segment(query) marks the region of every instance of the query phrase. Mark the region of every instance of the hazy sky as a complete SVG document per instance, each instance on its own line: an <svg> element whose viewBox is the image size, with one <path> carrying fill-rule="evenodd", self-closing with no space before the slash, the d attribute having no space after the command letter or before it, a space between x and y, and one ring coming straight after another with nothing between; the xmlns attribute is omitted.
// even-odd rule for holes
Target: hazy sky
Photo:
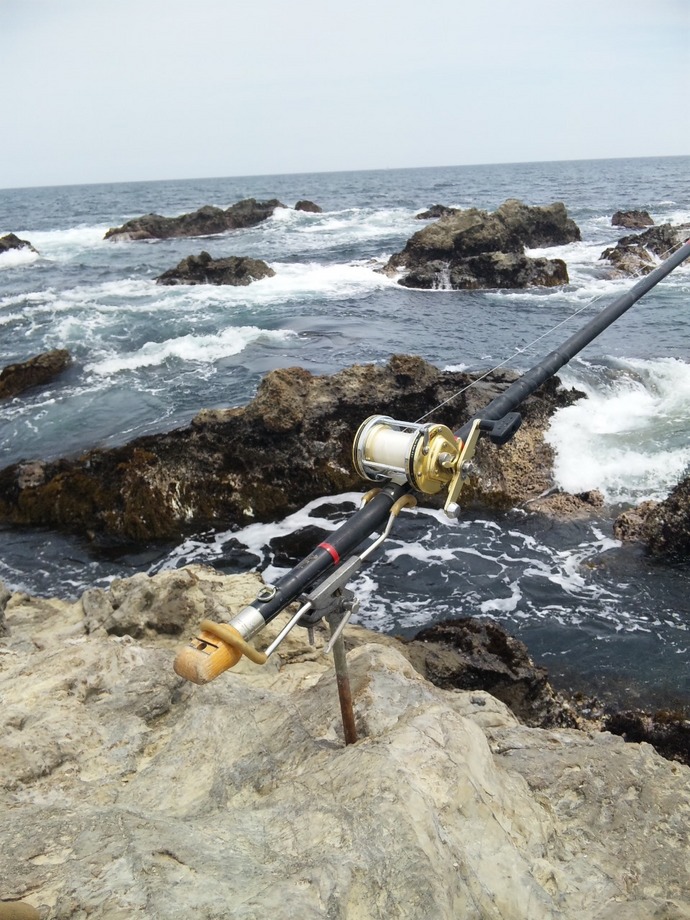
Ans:
<svg viewBox="0 0 690 920"><path fill-rule="evenodd" d="M478 163L689 154L690 0L332 0L0 0L0 53L4 88L0 109L0 187Z"/></svg>

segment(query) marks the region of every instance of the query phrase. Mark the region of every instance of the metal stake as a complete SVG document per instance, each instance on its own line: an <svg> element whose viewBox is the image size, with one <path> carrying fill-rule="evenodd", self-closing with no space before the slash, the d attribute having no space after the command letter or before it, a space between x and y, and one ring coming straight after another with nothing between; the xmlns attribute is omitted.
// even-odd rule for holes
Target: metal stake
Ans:
<svg viewBox="0 0 690 920"><path fill-rule="evenodd" d="M332 647L345 741L346 746L357 741L357 735L345 648L342 630L332 642ZM332 637L336 634L341 618L334 612L327 615L327 619Z"/></svg>

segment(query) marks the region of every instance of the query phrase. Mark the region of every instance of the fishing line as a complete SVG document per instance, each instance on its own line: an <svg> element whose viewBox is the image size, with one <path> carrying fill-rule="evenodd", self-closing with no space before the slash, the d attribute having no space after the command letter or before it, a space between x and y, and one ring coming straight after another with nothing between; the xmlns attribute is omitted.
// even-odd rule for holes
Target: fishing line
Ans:
<svg viewBox="0 0 690 920"><path fill-rule="evenodd" d="M496 371L513 361L517 357L526 353L535 345L591 308L599 301L611 295L602 292L550 328L522 347L517 349L510 355L441 402L416 420L414 424L419 424L437 411L450 403ZM661 263L684 244L682 243L675 247L669 247L659 258ZM634 282L645 276L640 268L636 273L632 274L631 278Z"/></svg>

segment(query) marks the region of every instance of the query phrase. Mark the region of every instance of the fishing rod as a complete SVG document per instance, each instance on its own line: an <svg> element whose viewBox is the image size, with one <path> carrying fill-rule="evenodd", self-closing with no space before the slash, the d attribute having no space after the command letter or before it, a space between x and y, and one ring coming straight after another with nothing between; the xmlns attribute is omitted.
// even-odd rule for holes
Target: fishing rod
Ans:
<svg viewBox="0 0 690 920"><path fill-rule="evenodd" d="M515 435L521 423L520 404L690 255L690 238L674 253L518 379L455 432L441 424L398 421L380 414L366 418L353 438L353 465L361 477L377 485L364 495L362 507L275 584L262 587L255 600L223 624L202 620L199 633L175 658L174 669L182 677L199 684L207 683L245 656L256 663L265 663L296 624L310 628L326 617L331 627L331 637L324 651L336 650L344 627L359 605L347 585L366 560L386 540L400 511L416 504L415 492L433 496L447 489L444 511L450 518L457 518L460 510L458 501L479 436L484 433L497 445L505 444ZM249 641L292 603L299 602L298 608L264 653L257 650ZM380 534L360 552L359 547L372 535Z"/></svg>

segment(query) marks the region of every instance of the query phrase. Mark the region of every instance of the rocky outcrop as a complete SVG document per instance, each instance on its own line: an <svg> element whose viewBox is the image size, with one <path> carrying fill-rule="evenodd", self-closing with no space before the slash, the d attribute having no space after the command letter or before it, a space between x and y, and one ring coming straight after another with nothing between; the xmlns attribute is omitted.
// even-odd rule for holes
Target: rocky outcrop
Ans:
<svg viewBox="0 0 690 920"><path fill-rule="evenodd" d="M646 502L635 508L622 513L616 520L614 526L614 535L623 541L643 543L648 553L653 557L674 563L687 563L690 559L690 475L677 484L666 499L660 502Z"/></svg>
<svg viewBox="0 0 690 920"><path fill-rule="evenodd" d="M318 629L314 649L297 628L263 667L244 661L209 685L194 688L176 676L170 664L181 639L169 634L171 624L191 636L202 617L227 618L256 596L255 576L227 577L196 567L113 583L110 589L72 603L13 594L5 608L10 635L0 640L0 790L3 899L22 899L52 920L91 916L189 918L237 917L332 918L472 920L641 920L690 917L690 846L687 833L690 769L661 759L648 744L627 743L610 733L525 727L503 704L484 691L441 690L420 677L394 642L349 627L346 640L358 741L344 747L334 675ZM284 622L281 617L256 639L264 648ZM118 616L117 624L92 612L100 606Z"/></svg>
<svg viewBox="0 0 690 920"><path fill-rule="evenodd" d="M390 274L403 273L398 282L404 286L427 289L438 288L465 289L506 287L553 286L568 282L567 267L562 260L534 259L525 255L525 247L542 247L562 244L580 239L580 231L569 217L563 204L557 203L544 207L530 207L512 198L491 214L474 208L448 214L413 235L401 253L394 255L386 265L385 271Z"/></svg>
<svg viewBox="0 0 690 920"><path fill-rule="evenodd" d="M415 218L421 220L430 220L460 213L460 209L454 208L440 204L435 204L428 209L415 215Z"/></svg>
<svg viewBox="0 0 690 920"><path fill-rule="evenodd" d="M29 241L20 239L13 232L0 237L0 255L5 252L13 250L29 249L32 252L37 253L37 251Z"/></svg>
<svg viewBox="0 0 690 920"><path fill-rule="evenodd" d="M276 208L286 207L276 199L261 202L251 198L240 201L224 210L215 206L206 205L193 212L174 217L165 217L155 214L150 214L130 220L120 227L109 229L103 238L114 241L162 239L212 235L254 226L271 217Z"/></svg>
<svg viewBox="0 0 690 920"><path fill-rule="evenodd" d="M275 271L262 260L243 257L227 257L214 260L207 251L203 251L197 256L192 255L180 261L176 267L168 270L156 278L156 283L164 285L191 284L207 284L245 286L254 281L275 275Z"/></svg>
<svg viewBox="0 0 690 920"><path fill-rule="evenodd" d="M690 225L675 226L664 224L652 228L642 233L624 237L618 241L615 247L609 247L600 255L600 260L607 260L614 268L619 275L646 275L655 268L659 260L667 257L684 242L690 233Z"/></svg>
<svg viewBox="0 0 690 920"><path fill-rule="evenodd" d="M407 656L421 674L435 685L445 689L484 690L503 702L523 723L540 727L578 727L577 716L566 701L558 696L549 685L547 672L533 663L524 644L506 633L500 625L489 619L461 617L436 624L419 632L405 650Z"/></svg>
<svg viewBox="0 0 690 920"><path fill-rule="evenodd" d="M681 711L659 711L653 714L635 710L611 713L605 716L602 723L604 729L625 738L627 742L651 744L655 750L667 759L690 765L690 722Z"/></svg>
<svg viewBox="0 0 690 920"><path fill-rule="evenodd" d="M0 471L0 520L6 523L42 525L129 540L171 539L204 527L276 519L321 496L363 487L352 469L351 453L354 434L367 415L383 413L399 419L416 419L467 386L473 378L465 373L443 372L416 357L394 356L386 366L355 366L330 376L316 377L300 367L275 371L263 378L255 398L246 408L200 412L190 427L155 436L142 437L120 448L90 451L80 457L45 463L33 461L15 464ZM542 435L555 408L571 403L579 394L561 391L553 378L523 404L524 425L512 442L501 449L482 439L475 457L477 473L469 478L463 500L504 509L539 495L550 487L553 454ZM454 399L439 414L439 420L455 430L517 377L514 373L498 371Z"/></svg>
<svg viewBox="0 0 690 920"><path fill-rule="evenodd" d="M50 382L66 369L73 362L68 350L58 349L35 356L24 362L8 365L0 373L0 399L12 398L33 387L42 386Z"/></svg>
<svg viewBox="0 0 690 920"><path fill-rule="evenodd" d="M633 210L621 211L619 210L613 214L611 222L612 226L619 226L625 229L642 229L654 225L654 221L646 210Z"/></svg>
<svg viewBox="0 0 690 920"><path fill-rule="evenodd" d="M296 203L294 208L296 211L300 211L312 213L322 213L322 208L318 205L311 201L304 199L306 200L301 200Z"/></svg>

